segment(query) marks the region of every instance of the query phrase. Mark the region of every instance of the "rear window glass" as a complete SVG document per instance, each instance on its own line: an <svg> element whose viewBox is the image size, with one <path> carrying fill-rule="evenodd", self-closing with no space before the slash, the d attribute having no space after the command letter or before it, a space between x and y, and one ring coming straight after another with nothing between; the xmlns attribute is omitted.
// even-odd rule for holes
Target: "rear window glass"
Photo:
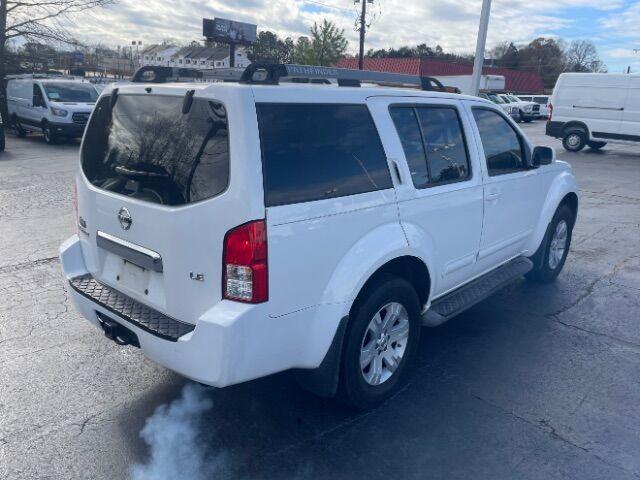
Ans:
<svg viewBox="0 0 640 480"><path fill-rule="evenodd" d="M325 199L391 188L392 184L385 154L375 126L366 105L294 104L276 104L266 103L257 105L261 142L266 206L272 206Z"/></svg>
<svg viewBox="0 0 640 480"><path fill-rule="evenodd" d="M184 97L120 94L112 110L110 106L111 95L104 97L98 102L86 131L81 156L83 171L90 182L97 187L116 193L151 202L174 206L203 200L219 194L227 188L229 177L229 152L226 108L219 102L195 98L188 114L181 113Z"/></svg>

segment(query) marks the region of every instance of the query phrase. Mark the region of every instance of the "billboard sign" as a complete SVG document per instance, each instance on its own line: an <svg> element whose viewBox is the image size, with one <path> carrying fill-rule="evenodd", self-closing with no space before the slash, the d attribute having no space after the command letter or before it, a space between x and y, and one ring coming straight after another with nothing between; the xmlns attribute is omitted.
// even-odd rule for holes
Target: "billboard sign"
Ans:
<svg viewBox="0 0 640 480"><path fill-rule="evenodd" d="M240 22L218 18L212 19L203 19L203 35L209 40L224 43L235 43L248 45L255 42L257 33L257 25Z"/></svg>

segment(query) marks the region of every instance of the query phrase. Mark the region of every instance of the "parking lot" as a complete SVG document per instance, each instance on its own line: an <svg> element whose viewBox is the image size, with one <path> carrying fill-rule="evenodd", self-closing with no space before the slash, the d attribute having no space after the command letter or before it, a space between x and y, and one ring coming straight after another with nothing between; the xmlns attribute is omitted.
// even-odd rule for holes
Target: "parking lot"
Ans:
<svg viewBox="0 0 640 480"><path fill-rule="evenodd" d="M409 385L384 406L367 413L355 412L302 391L287 373L221 390L198 388L179 376L146 360L135 347L117 347L75 312L65 293L57 253L60 243L75 231L72 202L72 178L77 165L78 143L47 146L37 134L21 140L7 135L7 149L0 157L0 479L68 479L171 478L307 478L552 479L640 479L640 149L636 146L608 145L600 152L565 153L558 141L545 136L543 120L522 127L535 142L556 147L559 157L573 164L582 193L579 215L567 264L557 283L542 285L519 281L440 327L423 330L418 363ZM146 419L154 419L141 438ZM173 402L173 408L155 409Z"/></svg>

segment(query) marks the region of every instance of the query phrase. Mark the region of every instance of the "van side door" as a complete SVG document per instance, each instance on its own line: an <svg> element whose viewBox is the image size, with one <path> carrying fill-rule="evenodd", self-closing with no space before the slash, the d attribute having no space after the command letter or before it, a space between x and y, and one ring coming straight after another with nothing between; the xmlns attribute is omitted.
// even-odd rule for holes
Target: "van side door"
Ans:
<svg viewBox="0 0 640 480"><path fill-rule="evenodd" d="M519 128L502 112L490 105L464 101L474 120L477 145L484 158L483 166L484 186L484 216L481 241L478 257L479 268L483 271L490 270L514 257L527 253L523 250L536 225L548 188L548 179L541 170L528 168L525 160L530 153L530 146Z"/></svg>
<svg viewBox="0 0 640 480"><path fill-rule="evenodd" d="M640 141L640 77L631 77L629 81L629 87L623 113L620 131L620 139L625 140Z"/></svg>
<svg viewBox="0 0 640 480"><path fill-rule="evenodd" d="M472 138L469 122L458 99L413 97L377 98L369 99L389 156L398 168L400 181L396 189L400 219L410 245L426 262L430 269L432 298L438 297L468 281L475 273L475 264L481 235L483 208L482 177L478 167L479 160Z"/></svg>

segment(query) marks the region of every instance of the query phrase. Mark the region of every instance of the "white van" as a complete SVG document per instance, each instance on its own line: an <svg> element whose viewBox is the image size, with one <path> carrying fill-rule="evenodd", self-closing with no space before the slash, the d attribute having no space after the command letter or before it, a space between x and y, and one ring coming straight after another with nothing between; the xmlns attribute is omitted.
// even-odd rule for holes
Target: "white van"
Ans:
<svg viewBox="0 0 640 480"><path fill-rule="evenodd" d="M564 148L577 153L587 145L593 149L600 149L609 141L619 141L640 142L640 75L634 74L568 73L562 73L557 82L550 103L550 116L546 129L546 135L562 139Z"/></svg>
<svg viewBox="0 0 640 480"><path fill-rule="evenodd" d="M88 120L99 94L93 85L87 82L67 78L51 77L41 77L30 75L10 78L7 85L7 96L8 110L11 121L18 136L22 137L31 131L42 132L47 143L55 143L60 137L77 138L82 136Z"/></svg>

